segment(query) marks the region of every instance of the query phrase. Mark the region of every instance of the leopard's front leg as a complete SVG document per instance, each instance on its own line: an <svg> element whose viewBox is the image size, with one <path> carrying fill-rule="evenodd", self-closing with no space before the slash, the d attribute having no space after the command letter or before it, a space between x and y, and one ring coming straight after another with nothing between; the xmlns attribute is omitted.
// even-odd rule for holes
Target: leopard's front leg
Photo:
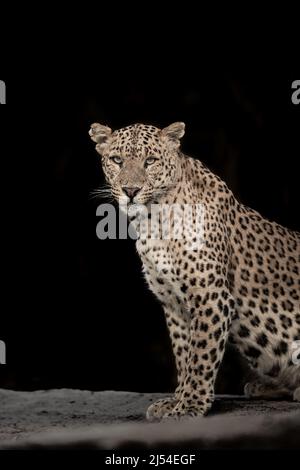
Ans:
<svg viewBox="0 0 300 470"><path fill-rule="evenodd" d="M165 414L172 411L177 404L181 396L184 384L186 373L188 353L189 331L189 327L187 319L179 312L177 308L170 306L165 306L164 310L173 350L177 372L177 380L178 384L173 396L163 399L161 399L150 405L147 411L146 416L149 421L153 421L161 419Z"/></svg>
<svg viewBox="0 0 300 470"><path fill-rule="evenodd" d="M187 302L190 306L191 318L190 324L187 366L186 373L178 402L172 410L165 413L164 418L180 418L186 416L192 417L206 414L212 405L214 394L214 384L220 364L222 360L229 329L234 308L234 302L226 286L226 281L221 277L216 276L216 281L214 287L210 289L206 288L198 289L193 288L188 290L186 294L186 298ZM207 281L202 281L202 285L207 285Z"/></svg>
<svg viewBox="0 0 300 470"><path fill-rule="evenodd" d="M175 392L175 398L177 402L180 399L183 388L186 375L188 354L189 348L189 323L187 319L183 313L175 313L175 310L168 308L164 309L171 341L172 345L173 354L174 354L177 373L177 386Z"/></svg>

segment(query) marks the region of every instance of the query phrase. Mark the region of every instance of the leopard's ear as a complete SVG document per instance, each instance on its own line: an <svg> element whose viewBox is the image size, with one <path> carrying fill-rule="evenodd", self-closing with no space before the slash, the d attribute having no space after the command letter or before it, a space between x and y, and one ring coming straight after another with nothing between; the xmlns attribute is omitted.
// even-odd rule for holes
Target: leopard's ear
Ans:
<svg viewBox="0 0 300 470"><path fill-rule="evenodd" d="M180 140L183 136L185 132L185 123L183 122L175 122L166 127L162 129L161 134L162 138L167 139L172 145L174 147L178 148L180 144Z"/></svg>
<svg viewBox="0 0 300 470"><path fill-rule="evenodd" d="M185 132L185 123L183 122L175 122L166 127L161 131L163 135L173 140L180 140L183 136Z"/></svg>
<svg viewBox="0 0 300 470"><path fill-rule="evenodd" d="M112 129L106 126L102 125L98 123L93 123L89 131L89 134L92 140L97 143L96 147L97 153L102 154L105 150L109 142L112 133Z"/></svg>

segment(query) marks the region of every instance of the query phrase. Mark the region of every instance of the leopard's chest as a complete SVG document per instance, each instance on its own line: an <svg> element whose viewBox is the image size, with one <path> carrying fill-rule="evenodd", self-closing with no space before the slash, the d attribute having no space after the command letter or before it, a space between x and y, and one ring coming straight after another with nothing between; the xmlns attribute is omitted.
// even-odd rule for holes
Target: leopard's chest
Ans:
<svg viewBox="0 0 300 470"><path fill-rule="evenodd" d="M137 250L143 263L144 268L150 271L155 276L160 276L166 280L172 280L172 273L175 273L173 258L171 249L170 245L167 241L163 240L151 240L145 240L144 243L140 240L137 241Z"/></svg>
<svg viewBox="0 0 300 470"><path fill-rule="evenodd" d="M176 264L174 260L174 251L167 240L147 240L145 244L140 241L137 242L137 249L143 264L143 270L149 286L159 299L163 301L167 297L180 296L180 279L176 271Z"/></svg>

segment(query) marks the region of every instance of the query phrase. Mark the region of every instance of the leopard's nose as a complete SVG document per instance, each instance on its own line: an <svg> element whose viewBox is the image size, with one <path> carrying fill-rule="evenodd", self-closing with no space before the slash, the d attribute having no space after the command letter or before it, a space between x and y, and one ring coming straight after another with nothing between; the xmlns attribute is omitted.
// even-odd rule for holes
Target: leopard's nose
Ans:
<svg viewBox="0 0 300 470"><path fill-rule="evenodd" d="M131 200L137 195L141 188L137 187L122 187L122 189L124 192Z"/></svg>

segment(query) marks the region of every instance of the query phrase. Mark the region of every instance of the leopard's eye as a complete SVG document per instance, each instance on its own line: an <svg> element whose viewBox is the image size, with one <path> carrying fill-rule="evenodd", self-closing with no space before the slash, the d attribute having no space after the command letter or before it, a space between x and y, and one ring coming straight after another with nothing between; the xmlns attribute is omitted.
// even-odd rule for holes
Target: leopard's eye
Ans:
<svg viewBox="0 0 300 470"><path fill-rule="evenodd" d="M153 157L148 157L145 161L145 165L146 167L151 165L157 161L157 158Z"/></svg>
<svg viewBox="0 0 300 470"><path fill-rule="evenodd" d="M111 160L118 165L122 165L123 161L121 157L117 156L113 156L109 158L111 159L109 160Z"/></svg>

